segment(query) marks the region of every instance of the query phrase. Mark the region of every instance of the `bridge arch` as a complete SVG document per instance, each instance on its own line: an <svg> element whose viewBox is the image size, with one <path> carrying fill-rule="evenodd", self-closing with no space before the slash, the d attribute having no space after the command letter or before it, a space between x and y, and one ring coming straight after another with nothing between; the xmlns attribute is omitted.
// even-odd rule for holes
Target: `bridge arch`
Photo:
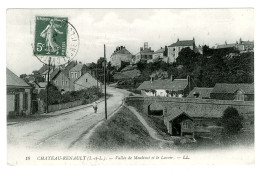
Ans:
<svg viewBox="0 0 260 175"><path fill-rule="evenodd" d="M153 102L152 102L147 105L147 111L148 115L155 115L160 116L165 115L166 111L166 107L163 106L163 104L155 101Z"/></svg>

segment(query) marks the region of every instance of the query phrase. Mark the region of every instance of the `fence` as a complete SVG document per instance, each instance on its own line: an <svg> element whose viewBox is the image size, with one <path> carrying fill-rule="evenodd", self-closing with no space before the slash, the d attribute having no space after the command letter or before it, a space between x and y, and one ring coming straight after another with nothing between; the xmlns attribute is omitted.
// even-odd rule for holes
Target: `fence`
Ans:
<svg viewBox="0 0 260 175"><path fill-rule="evenodd" d="M72 102L65 103L61 104L51 105L48 106L48 111L51 112L57 111L59 110L66 109L78 106L85 104L88 104L96 100L94 99L87 99L83 100L79 100Z"/></svg>

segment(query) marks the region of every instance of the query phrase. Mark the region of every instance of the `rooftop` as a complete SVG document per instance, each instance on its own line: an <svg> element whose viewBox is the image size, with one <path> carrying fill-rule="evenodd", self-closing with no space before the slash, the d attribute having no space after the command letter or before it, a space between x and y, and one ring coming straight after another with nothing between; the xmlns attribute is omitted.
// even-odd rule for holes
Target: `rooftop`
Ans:
<svg viewBox="0 0 260 175"><path fill-rule="evenodd" d="M171 44L169 47L182 46L194 46L192 45L196 42L193 40L181 40L180 42L179 38L176 43Z"/></svg>
<svg viewBox="0 0 260 175"><path fill-rule="evenodd" d="M210 98L210 93L212 92L213 88L196 87L194 87L194 88L189 94L187 97L188 98L195 98L194 93L199 93L198 99L199 98Z"/></svg>
<svg viewBox="0 0 260 175"><path fill-rule="evenodd" d="M76 72L81 71L81 70L83 66L84 65L80 63L74 66L74 67L69 70L72 72Z"/></svg>
<svg viewBox="0 0 260 175"><path fill-rule="evenodd" d="M217 83L214 88L212 92L213 93L234 93L238 90L242 90L246 93L244 94L254 94L254 84L229 84L221 83Z"/></svg>
<svg viewBox="0 0 260 175"><path fill-rule="evenodd" d="M12 86L27 87L32 87L28 85L24 80L20 78L16 75L10 70L7 68L6 69L6 82L7 86Z"/></svg>
<svg viewBox="0 0 260 175"><path fill-rule="evenodd" d="M158 79L160 80L149 81L145 81L137 88L140 90L153 90L160 89L171 90L175 91L184 90L188 85L188 80L186 79L174 79L173 81L170 79Z"/></svg>

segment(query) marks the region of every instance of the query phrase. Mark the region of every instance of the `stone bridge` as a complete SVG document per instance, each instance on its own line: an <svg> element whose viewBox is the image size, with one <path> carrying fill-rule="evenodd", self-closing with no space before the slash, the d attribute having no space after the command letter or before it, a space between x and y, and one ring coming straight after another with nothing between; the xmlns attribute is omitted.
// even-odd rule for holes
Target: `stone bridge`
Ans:
<svg viewBox="0 0 260 175"><path fill-rule="evenodd" d="M198 122L200 125L205 124L210 125L214 124L220 119L223 114L224 110L229 107L233 107L237 109L240 115L242 115L245 119L249 119L250 121L254 120L253 115L254 117L254 101L236 101L226 100L204 99L184 98L162 97L150 97L134 96L124 98L126 104L137 108L138 110L147 115L150 115L152 111L160 109L162 114L163 114L163 118L164 122L168 129L169 122L175 117L178 117L173 115L178 115L183 112L189 116L195 123L196 126Z"/></svg>

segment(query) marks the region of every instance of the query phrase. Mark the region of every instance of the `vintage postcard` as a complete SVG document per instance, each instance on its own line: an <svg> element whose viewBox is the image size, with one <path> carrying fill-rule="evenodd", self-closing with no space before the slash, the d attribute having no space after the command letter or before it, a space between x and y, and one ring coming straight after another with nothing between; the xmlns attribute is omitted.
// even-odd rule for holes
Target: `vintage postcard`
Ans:
<svg viewBox="0 0 260 175"><path fill-rule="evenodd" d="M7 9L6 16L6 80L7 154L7 164L12 166L21 165L224 165L251 165L255 163L254 72L254 8L226 9Z"/></svg>

